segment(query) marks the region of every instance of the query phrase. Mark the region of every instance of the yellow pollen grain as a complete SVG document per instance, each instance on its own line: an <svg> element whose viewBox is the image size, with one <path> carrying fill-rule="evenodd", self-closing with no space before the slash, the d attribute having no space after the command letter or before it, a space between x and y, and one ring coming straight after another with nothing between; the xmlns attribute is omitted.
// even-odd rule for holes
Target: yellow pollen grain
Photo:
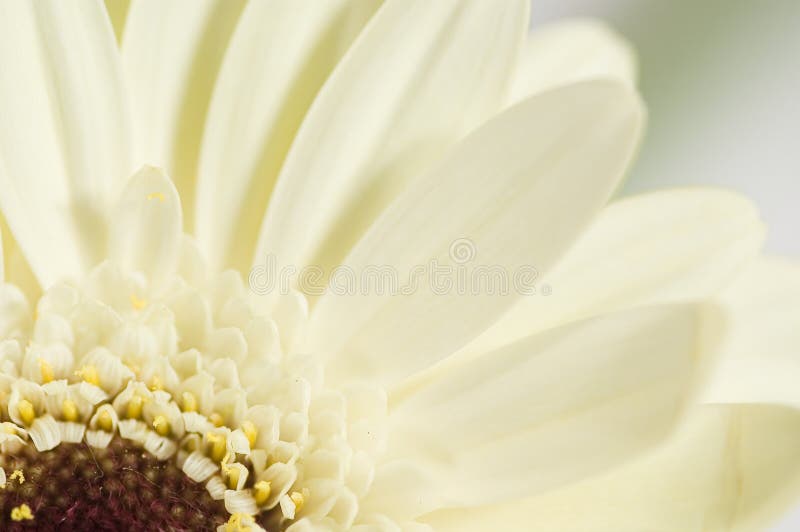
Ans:
<svg viewBox="0 0 800 532"><path fill-rule="evenodd" d="M152 425L157 434L161 436L167 436L170 430L170 426L165 416L161 415L157 415L153 420Z"/></svg>
<svg viewBox="0 0 800 532"><path fill-rule="evenodd" d="M20 417L25 425L31 425L33 422L36 416L35 410L33 404L29 401L25 399L21 399L18 404L17 407Z"/></svg>
<svg viewBox="0 0 800 532"><path fill-rule="evenodd" d="M18 522L25 520L33 520L34 518L30 507L24 503L16 507L12 508L11 513L11 520Z"/></svg>
<svg viewBox="0 0 800 532"><path fill-rule="evenodd" d="M304 505L307 495L307 489L303 489L303 493L295 491L290 494L290 498L295 505L295 512L300 512Z"/></svg>
<svg viewBox="0 0 800 532"><path fill-rule="evenodd" d="M111 416L106 409L100 410L97 420L97 425L102 431L107 432L113 432L113 420Z"/></svg>
<svg viewBox="0 0 800 532"><path fill-rule="evenodd" d="M12 472L12 473L9 478L9 481L12 481L17 480L17 481L20 485L25 483L25 478L24 473L21 469L17 469Z"/></svg>
<svg viewBox="0 0 800 532"><path fill-rule="evenodd" d="M208 420L216 427L220 427L224 425L224 418L219 413L213 412L209 415Z"/></svg>
<svg viewBox="0 0 800 532"><path fill-rule="evenodd" d="M243 432L247 438L249 442L251 448L255 445L258 435L258 429L255 424L248 420L247 420L242 423L241 427Z"/></svg>
<svg viewBox="0 0 800 532"><path fill-rule="evenodd" d="M198 404L196 398L191 392L185 391L182 394L182 408L184 412L196 412L198 408Z"/></svg>
<svg viewBox="0 0 800 532"><path fill-rule="evenodd" d="M147 195L147 200L150 201L156 199L160 202L164 202L165 201L165 197L163 193L159 192L152 192Z"/></svg>
<svg viewBox="0 0 800 532"><path fill-rule="evenodd" d="M71 422L75 422L79 419L79 414L77 406L73 400L69 399L65 399L62 403L62 414L65 421Z"/></svg>
<svg viewBox="0 0 800 532"><path fill-rule="evenodd" d="M127 417L130 419L139 419L141 416L144 403L144 399L138 395L134 395L128 403L126 410Z"/></svg>
<svg viewBox="0 0 800 532"><path fill-rule="evenodd" d="M130 301L133 308L137 310L141 310L146 307L148 303L147 299L142 298L140 299L136 294L132 292L129 297L130 297Z"/></svg>
<svg viewBox="0 0 800 532"><path fill-rule="evenodd" d="M100 382L99 375L97 369L94 365L89 364L82 367L73 374L81 378L88 383L96 386L100 386Z"/></svg>
<svg viewBox="0 0 800 532"><path fill-rule="evenodd" d="M55 377L54 371L51 365L43 358L38 358L39 367L43 383L45 384L53 381Z"/></svg>
<svg viewBox="0 0 800 532"><path fill-rule="evenodd" d="M256 482L253 488L253 496L255 501L258 506L264 505L269 497L271 493L271 486L269 482L265 480L260 481Z"/></svg>
<svg viewBox="0 0 800 532"><path fill-rule="evenodd" d="M226 438L218 433L208 432L206 438L210 445L209 453L212 460L216 462L221 462L225 460L227 456L226 442Z"/></svg>

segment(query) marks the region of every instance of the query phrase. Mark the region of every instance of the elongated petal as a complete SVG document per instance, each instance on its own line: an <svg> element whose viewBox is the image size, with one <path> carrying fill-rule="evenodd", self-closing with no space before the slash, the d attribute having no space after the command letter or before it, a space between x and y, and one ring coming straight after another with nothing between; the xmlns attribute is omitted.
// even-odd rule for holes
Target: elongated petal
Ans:
<svg viewBox="0 0 800 532"><path fill-rule="evenodd" d="M267 212L257 248L257 261L272 252L283 265L336 264L392 199L460 137L484 121L500 108L527 22L527 1L486 2L481 0L388 0L379 10L320 93L300 131L279 178Z"/></svg>
<svg viewBox="0 0 800 532"><path fill-rule="evenodd" d="M800 489L800 414L796 410L766 405L719 405L699 407L684 428L666 445L654 454L604 476L542 496L495 506L437 512L426 519L442 532L475 532L489 530L556 530L605 532L678 531L684 532L766 530L773 519L795 502Z"/></svg>
<svg viewBox="0 0 800 532"><path fill-rule="evenodd" d="M378 0L309 2L281 0L268 2L250 2L243 13L220 71L209 112L199 168L196 219L196 229L199 240L214 267L237 267L244 271L252 264L255 244L272 187L296 132L317 92L363 26L378 6Z"/></svg>
<svg viewBox="0 0 800 532"><path fill-rule="evenodd" d="M432 472L423 484L440 498L437 504L478 505L544 492L615 466L660 443L677 421L690 391L697 385L699 363L697 357L698 314L694 306L674 305L642 308L598 318L531 337L461 365L420 390L392 410L389 459L412 459ZM409 491L390 490L389 498L409 495ZM381 474L378 470L375 487L381 494ZM425 501L412 490L413 501Z"/></svg>
<svg viewBox="0 0 800 532"><path fill-rule="evenodd" d="M19 246L10 231L7 224L0 214L0 239L2 242L0 256L2 256L2 263L0 279L13 284L21 289L25 294L29 301L36 301L41 295L42 290L39 283L33 274L29 265Z"/></svg>
<svg viewBox="0 0 800 532"><path fill-rule="evenodd" d="M130 6L130 0L103 0L114 31L117 42L121 43L128 11Z"/></svg>
<svg viewBox="0 0 800 532"><path fill-rule="evenodd" d="M746 198L731 192L713 189L687 189L655 192L617 201L604 209L588 230L550 273L531 282L539 288L536 293L523 299L501 319L467 348L471 352L480 352L497 347L529 334L600 312L640 305L704 299L717 293L757 254L764 238L764 227L754 207Z"/></svg>
<svg viewBox="0 0 800 532"><path fill-rule="evenodd" d="M148 275L150 280L158 284L176 271L181 246L182 232L182 222L179 196L168 176L161 169L146 166L130 179L117 204L112 228L111 257L121 265L133 271L140 271Z"/></svg>
<svg viewBox="0 0 800 532"><path fill-rule="evenodd" d="M0 102L3 126L0 130L0 208L40 282L46 287L64 276L78 275L105 255L106 217L113 191L130 173L126 104L123 94L116 44L103 5L99 1L71 2L44 0L40 2L3 2L0 8L0 62L3 72L0 78Z"/></svg>
<svg viewBox="0 0 800 532"><path fill-rule="evenodd" d="M388 209L344 263L358 277L375 265L387 265L403 284L404 295L386 295L367 289L367 295L326 293L313 311L309 332L312 345L338 355L330 374L373 378L390 385L454 352L476 336L522 296L515 290L458 290L452 283L457 267L468 265L456 247L472 248L480 265L499 265L509 276L527 264L547 270L603 205L628 164L639 134L642 114L637 96L623 86L612 82L587 82L545 93L507 111L471 135ZM450 287L437 285L436 274L450 268Z"/></svg>
<svg viewBox="0 0 800 532"><path fill-rule="evenodd" d="M586 19L566 19L535 29L527 39L515 73L509 96L509 103L515 103L537 92L565 84L588 79L614 79L632 85L636 82L636 60L635 53L628 43L601 21Z"/></svg>
<svg viewBox="0 0 800 532"><path fill-rule="evenodd" d="M705 398L709 402L764 402L800 406L800 312L800 262L783 259L765 258L755 262L721 294L716 303L722 307L724 320L719 331L721 342L719 346L719 365ZM710 322L708 327L714 327L716 323Z"/></svg>
<svg viewBox="0 0 800 532"><path fill-rule="evenodd" d="M162 167L175 182L181 196L187 222L191 223L199 149L211 94L226 47L244 5L244 0L137 0L131 4L126 20L122 44L122 57L133 106L138 162Z"/></svg>

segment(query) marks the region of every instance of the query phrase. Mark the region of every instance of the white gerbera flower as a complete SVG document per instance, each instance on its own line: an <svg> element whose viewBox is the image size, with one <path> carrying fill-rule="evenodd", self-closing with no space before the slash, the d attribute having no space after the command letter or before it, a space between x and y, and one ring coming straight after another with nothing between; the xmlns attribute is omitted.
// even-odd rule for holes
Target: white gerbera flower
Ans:
<svg viewBox="0 0 800 532"><path fill-rule="evenodd" d="M644 113L632 83L633 63L626 45L596 23L579 22L545 30L523 45L528 19L527 2L443 1L134 2L117 23L121 52L102 3L45 1L0 3L0 202L7 283L0 290L0 507L2 528L72 529L366 531L564 528L644 529L662 516L644 510L640 521L592 507L601 492L619 504L656 505L611 487L635 488L636 475L673 468L704 443L695 430L726 430L727 406L713 407L721 418L705 422L705 407L689 407L707 362L707 312L691 302L718 292L757 251L764 231L748 202L732 194L701 189L658 193L606 205L638 145ZM337 264L351 273L387 265L404 280L429 262L462 273L476 253L482 264L508 273L544 271L553 295L436 289L425 281L400 294L325 290L304 294L306 277L262 295L265 259L281 274L313 264L310 275L327 287ZM748 355L730 348L730 363L706 393L717 403L776 400L739 371ZM787 483L773 474L741 499L719 503L752 510ZM666 528L698 523L678 508ZM569 520L578 506L604 519ZM669 439L676 425L700 442ZM740 466L734 459L719 466L723 477ZM753 410L751 417L761 429L771 421Z"/></svg>

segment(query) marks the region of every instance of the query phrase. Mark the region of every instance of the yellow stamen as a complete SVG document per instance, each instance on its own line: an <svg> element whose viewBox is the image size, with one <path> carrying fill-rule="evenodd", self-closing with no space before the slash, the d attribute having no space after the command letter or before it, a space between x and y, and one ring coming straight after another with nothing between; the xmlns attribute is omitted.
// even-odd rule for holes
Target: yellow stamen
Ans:
<svg viewBox="0 0 800 532"><path fill-rule="evenodd" d="M33 520L34 518L30 507L24 503L11 509L11 519L17 522L25 520Z"/></svg>
<svg viewBox="0 0 800 532"><path fill-rule="evenodd" d="M165 197L163 193L159 192L152 192L147 195L147 200L149 201L155 199L159 199L157 200L161 202L165 201Z"/></svg>
<svg viewBox="0 0 800 532"><path fill-rule="evenodd" d="M161 381L159 377L155 374L151 379L149 387L151 391L163 390L163 386Z"/></svg>
<svg viewBox="0 0 800 532"><path fill-rule="evenodd" d="M290 494L290 498L295 505L295 513L300 512L304 505L306 497L308 496L308 491L305 487L302 492L295 491Z"/></svg>
<svg viewBox="0 0 800 532"><path fill-rule="evenodd" d="M131 304L135 310L141 310L146 307L148 303L147 299L143 298L140 299L133 291L130 295L130 300Z"/></svg>
<svg viewBox="0 0 800 532"><path fill-rule="evenodd" d="M208 432L206 438L210 444L210 448L209 453L212 460L216 462L221 462L227 458L226 438L218 433Z"/></svg>
<svg viewBox="0 0 800 532"><path fill-rule="evenodd" d="M65 399L62 403L62 413L64 420L70 422L74 422L78 420L79 416L78 408L74 401L70 399Z"/></svg>
<svg viewBox="0 0 800 532"><path fill-rule="evenodd" d="M271 486L269 482L265 480L260 481L255 483L253 490L253 496L257 505L261 506L261 505L265 504L271 493Z"/></svg>
<svg viewBox="0 0 800 532"><path fill-rule="evenodd" d="M128 403L126 411L127 417L130 419L139 419L141 416L144 403L144 399L138 395L134 395Z"/></svg>
<svg viewBox="0 0 800 532"><path fill-rule="evenodd" d="M208 418L211 423L216 427L220 427L224 425L224 418L218 413L214 412L213 411Z"/></svg>
<svg viewBox="0 0 800 532"><path fill-rule="evenodd" d="M42 380L44 384L48 383L54 380L55 376L54 371L51 365L43 358L39 358L38 361Z"/></svg>
<svg viewBox="0 0 800 532"><path fill-rule="evenodd" d="M196 412L198 408L197 400L191 392L185 391L182 394L182 400L183 408L182 408L184 412Z"/></svg>
<svg viewBox="0 0 800 532"><path fill-rule="evenodd" d="M255 424L248 420L245 420L242 424L241 428L248 440L251 448L255 445L257 439L258 433L258 429Z"/></svg>
<svg viewBox="0 0 800 532"><path fill-rule="evenodd" d="M100 382L99 375L97 369L94 365L88 364L75 371L75 375L81 378L86 382L93 385L100 386Z"/></svg>
<svg viewBox="0 0 800 532"><path fill-rule="evenodd" d="M242 522L243 518L250 517L245 514L239 513L233 513L229 519L224 528L225 532L251 532L251 527L247 526Z"/></svg>
<svg viewBox="0 0 800 532"><path fill-rule="evenodd" d="M154 419L152 423L153 427L157 434L161 436L167 436L170 430L170 426L165 416L161 415L157 415Z"/></svg>
<svg viewBox="0 0 800 532"><path fill-rule="evenodd" d="M97 420L97 425L102 431L107 432L113 432L113 419L106 408L100 411Z"/></svg>
<svg viewBox="0 0 800 532"><path fill-rule="evenodd" d="M25 399L21 399L17 406L20 417L25 425L31 425L36 417L36 413L33 404L29 401Z"/></svg>
<svg viewBox="0 0 800 532"><path fill-rule="evenodd" d="M241 472L239 468L231 466L227 464L222 464L222 471L227 481L228 488L232 490L237 489L240 477Z"/></svg>

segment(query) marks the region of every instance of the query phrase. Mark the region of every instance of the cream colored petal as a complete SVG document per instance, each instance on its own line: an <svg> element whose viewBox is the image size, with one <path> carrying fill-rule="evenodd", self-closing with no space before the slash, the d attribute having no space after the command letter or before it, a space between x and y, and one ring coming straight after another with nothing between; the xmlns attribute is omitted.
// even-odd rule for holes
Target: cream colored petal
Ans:
<svg viewBox="0 0 800 532"><path fill-rule="evenodd" d="M3 266L0 269L4 271L4 276L2 276L6 281L14 284L22 290L30 301L37 301L42 294L41 286L31 270L31 268L21 250L19 246L16 242L1 213L0 214L0 228L2 255L2 261Z"/></svg>
<svg viewBox="0 0 800 532"><path fill-rule="evenodd" d="M167 280L177 269L182 233L182 224L180 202L177 191L167 175L159 168L145 166L130 179L117 204L111 230L111 257L120 265L132 271L140 271L146 274L149 280L157 285Z"/></svg>
<svg viewBox="0 0 800 532"><path fill-rule="evenodd" d="M174 181L182 199L187 229L191 229L199 149L211 94L228 42L244 5L243 0L138 0L131 4L126 20L121 48L123 64L133 104L137 152L137 162L163 167Z"/></svg>
<svg viewBox="0 0 800 532"><path fill-rule="evenodd" d="M359 276L375 265L390 267L403 287L397 295L382 295L365 284L368 294L326 292L312 313L309 334L312 348L337 355L329 376L365 377L390 385L448 355L466 344L521 297L518 291L472 289L463 291L436 281L433 269L451 268L451 274L443 276L453 282L457 266L466 266L455 248L467 246L478 255L466 267L495 264L505 269L509 276L525 265L548 269L600 209L626 169L640 133L642 113L638 97L622 85L611 82L586 82L541 94L500 115L462 141L454 150L387 210L344 263ZM428 277L412 277L421 266Z"/></svg>
<svg viewBox="0 0 800 532"><path fill-rule="evenodd" d="M722 308L723 323L719 324L718 366L704 399L709 402L764 402L800 406L800 262L775 258L762 258L754 263L726 288L715 303ZM713 315L707 326L713 328L718 325Z"/></svg>
<svg viewBox="0 0 800 532"><path fill-rule="evenodd" d="M764 405L718 405L699 407L670 442L655 453L603 476L538 497L478 508L440 511L425 519L441 532L481 532L490 529L507 531L560 530L575 532L675 532L766 530L775 517L795 504L800 490L800 413L793 409Z"/></svg>
<svg viewBox="0 0 800 532"><path fill-rule="evenodd" d="M764 227L752 203L738 194L722 190L698 188L662 191L626 198L607 206L593 223L551 272L532 282L538 289L535 294L524 298L466 349L473 354L495 348L538 331L603 312L641 305L703 299L712 296L728 283L758 252L764 239Z"/></svg>
<svg viewBox="0 0 800 532"><path fill-rule="evenodd" d="M378 0L307 2L292 0L250 2L243 13L222 66L210 106L198 172L196 222L198 240L214 268L235 267L244 272L251 266L258 233L273 185L296 132L317 92L361 29L380 4Z"/></svg>
<svg viewBox="0 0 800 532"><path fill-rule="evenodd" d="M427 488L439 498L430 504L478 505L541 493L618 466L660 443L674 426L702 374L697 356L698 312L694 306L672 305L642 308L592 319L528 338L459 366L421 389L390 411L390 445L386 460L409 459L428 470ZM392 500L411 495L416 506L425 498L409 490L385 489L382 469L377 470L373 491ZM391 502L390 507L404 508L403 502Z"/></svg>
<svg viewBox="0 0 800 532"><path fill-rule="evenodd" d="M0 134L0 209L41 284L47 287L64 276L80 275L105 254L107 212L115 187L130 174L128 121L114 36L102 3L98 1L74 2L44 0L39 2L4 2L0 8L0 61L3 71L0 81L0 102L3 124Z"/></svg>
<svg viewBox="0 0 800 532"><path fill-rule="evenodd" d="M270 252L277 257L279 264L320 264L329 266L338 262L392 199L457 140L499 110L527 23L528 1L487 2L480 0L388 0L378 11L316 99L286 161L271 198L257 246L256 262L261 263Z"/></svg>
<svg viewBox="0 0 800 532"><path fill-rule="evenodd" d="M624 39L601 21L588 19L568 19L555 22L534 30L528 37L520 57L509 95L509 104L515 103L535 93L568 83L594 78L613 79L632 85L636 83L637 68L635 52Z"/></svg>

